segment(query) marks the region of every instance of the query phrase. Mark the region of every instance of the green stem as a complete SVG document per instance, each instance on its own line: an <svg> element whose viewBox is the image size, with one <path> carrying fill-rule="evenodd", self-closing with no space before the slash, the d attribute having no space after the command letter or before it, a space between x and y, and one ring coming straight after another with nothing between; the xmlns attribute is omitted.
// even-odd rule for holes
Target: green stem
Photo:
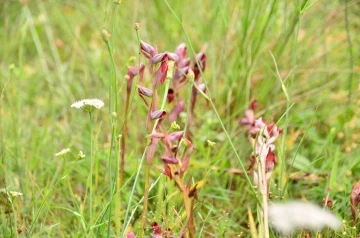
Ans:
<svg viewBox="0 0 360 238"><path fill-rule="evenodd" d="M292 48L292 60L291 62L293 70L292 74L290 78L290 81L287 87L287 93L288 97L287 98L286 107L287 111L291 108L293 104L291 104L292 98L290 91L291 91L293 83L294 83L295 75L295 68L297 63L297 59L298 37L300 27L301 19L301 9L304 9L308 1L304 1L302 5L301 7L300 5L300 13L297 15L297 19L295 19L296 24L293 25L295 35L294 36L294 40ZM279 162L280 171L278 179L278 187L281 188L280 192L280 196L282 199L287 192L285 185L283 183L283 179L286 169L286 163L285 159L286 149L287 134L288 128L290 122L289 113L286 113L285 118L282 135L281 149L282 155L279 159L278 164ZM280 75L279 72L278 75Z"/></svg>
<svg viewBox="0 0 360 238"><path fill-rule="evenodd" d="M125 231L127 230L129 223L127 220L128 220L129 213L133 197L138 180L139 175L141 170L142 165L145 158L148 147L147 145L146 147L141 158L137 172L135 178L131 193L130 192L130 197L128 203L128 204L125 215L122 232L120 237L124 237L125 235Z"/></svg>
<svg viewBox="0 0 360 238"><path fill-rule="evenodd" d="M194 237L195 231L194 223L193 218L193 200L189 196L188 190L186 188L184 184L183 178L178 175L175 175L173 179L181 193L183 194L183 199L186 213L187 221L187 227L189 231L189 236L190 238Z"/></svg>
<svg viewBox="0 0 360 238"><path fill-rule="evenodd" d="M148 205L148 201L150 182L150 171L151 165L150 163L146 163L145 180L145 189L143 207L142 218L141 223L141 227L140 231L139 236L141 238L144 236L144 230L146 225Z"/></svg>
<svg viewBox="0 0 360 238"><path fill-rule="evenodd" d="M146 165L145 187L144 199L143 208L142 219L141 228L140 232L139 237L143 237L143 235L146 223L146 219L148 207L148 197L150 182L150 175L151 162L147 162ZM170 75L173 75L169 73L166 79L165 88L162 102L160 110L164 110L167 99L167 95L170 85L171 79ZM156 120L154 124L154 126L152 130L152 133L154 133L156 129L159 122L159 120Z"/></svg>
<svg viewBox="0 0 360 238"><path fill-rule="evenodd" d="M126 153L125 149L126 145L127 121L131 111L130 109L133 102L134 97L136 94L136 87L133 87L132 91L129 98L129 101L127 97L126 106L126 110L123 123L121 127L120 128L121 133L122 131L122 136L121 140L122 140L119 146L121 149L120 159L118 163L120 165L120 169L118 179L118 185L117 189L119 190L119 188L123 186L123 181L125 166L125 153ZM139 47L138 54L138 68L140 71L140 67L141 63L140 58L141 52ZM140 47L140 40L139 33L137 28L135 28L136 32L137 39L137 43ZM139 72L134 79L138 80L134 84L134 81L132 85L137 85L139 81ZM121 204L121 199L117 200L119 201L117 206L120 208ZM117 212L120 212L120 209L117 209ZM118 216L121 219L120 213Z"/></svg>
<svg viewBox="0 0 360 238"><path fill-rule="evenodd" d="M121 224L121 196L120 194L120 198L115 200L115 217L117 217L120 219L115 219L115 227L116 231L120 230ZM121 155L119 154L118 154L116 162L115 178L117 179L116 188L116 192L113 196L115 197L117 193L120 193L121 189L120 183L121 184L123 183L119 172L120 170L119 166L120 166ZM121 150L121 142L122 138L121 137L117 137L118 141L117 147L118 145L119 150ZM115 184L114 185L115 187Z"/></svg>
<svg viewBox="0 0 360 238"><path fill-rule="evenodd" d="M352 93L352 82L353 74L352 72L354 68L354 61L353 50L350 32L349 28L348 11L348 1L346 0L344 0L344 11L345 25L347 36L348 47L349 53L349 67L351 71L349 74L348 79L349 94L348 95L349 102L351 101Z"/></svg>
<svg viewBox="0 0 360 238"><path fill-rule="evenodd" d="M128 109L131 107L134 97L136 94L136 87L133 87L132 91L131 91L130 95L127 95L126 100L126 106L123 124L122 125L120 131L122 131L121 152L120 157L121 155L120 173L118 181L118 187L121 187L123 183L124 170L125 164L126 142L127 134L127 121L131 110ZM140 66L141 65L140 60L141 51L140 53L140 47L139 47L138 56L138 73L136 76L137 81L132 83L132 85L137 85L139 80ZM137 42L138 46L141 46L140 45L140 41L138 29L136 27Z"/></svg>
<svg viewBox="0 0 360 238"><path fill-rule="evenodd" d="M261 177L259 186L261 195L262 195L262 219L264 227L264 234L265 238L269 238L269 230L268 211L268 188L266 175L265 164L263 164L260 160L259 169L259 173Z"/></svg>
<svg viewBox="0 0 360 238"><path fill-rule="evenodd" d="M138 179L141 169L143 163L146 156L146 153L149 147L150 146L146 146L146 148L145 148L142 156L140 162L137 172L132 190L130 196L127 207L124 221L124 225L122 231L121 237L124 237L125 232L128 226L129 222L127 221L133 197L134 191L135 193L135 188L137 184ZM167 77L165 85L164 95L160 110L162 110L165 108L165 104L167 99L167 93L170 85L171 77ZM153 127L152 132L154 132L158 124L159 120L160 119L156 120ZM144 197L146 196L146 193L150 192L146 189L145 188L145 193ZM149 181L147 182L144 183L149 183ZM145 203L145 199L144 198L144 203ZM173 74L169 74L169 76L171 75ZM146 214L145 212L145 216L146 218ZM148 166L151 167L151 165ZM139 231L142 232L144 231Z"/></svg>
<svg viewBox="0 0 360 238"><path fill-rule="evenodd" d="M112 205L113 197L115 186L112 185L115 184L115 180L113 184L112 173L112 162L113 148L115 144L115 139L116 137L115 132L116 134L115 127L115 123L117 122L112 122L112 127L111 142L109 156L108 161L109 167L108 171L109 175L109 208L107 232L107 237L110 237L111 216L112 212Z"/></svg>
<svg viewBox="0 0 360 238"><path fill-rule="evenodd" d="M110 43L108 39L105 42L110 55L111 63L111 72L109 86L109 91L110 103L109 112L111 119L111 143L109 151L108 162L109 184L109 210L107 226L107 237L110 237L111 218L112 212L112 203L114 191L113 190L117 188L112 184L115 184L115 180L113 183L112 172L112 159L113 151L115 143L116 135L116 117L114 118L112 114L115 113L117 117L118 108L117 81L116 66L113 53L115 36L117 9L120 2L114 1L114 16L112 26L112 32L113 36ZM117 180L116 176L114 179Z"/></svg>
<svg viewBox="0 0 360 238"><path fill-rule="evenodd" d="M90 128L90 167L90 183L89 188L90 186L89 209L89 219L90 229L89 233L91 233L92 219L93 201L93 135L92 120L92 116L91 112L89 112Z"/></svg>

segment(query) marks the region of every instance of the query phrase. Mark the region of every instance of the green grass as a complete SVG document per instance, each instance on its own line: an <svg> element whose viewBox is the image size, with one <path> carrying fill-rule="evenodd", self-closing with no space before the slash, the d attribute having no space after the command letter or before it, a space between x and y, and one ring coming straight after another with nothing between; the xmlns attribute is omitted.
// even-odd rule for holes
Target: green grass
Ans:
<svg viewBox="0 0 360 238"><path fill-rule="evenodd" d="M125 215L136 235L140 233L145 180L145 166L140 166L141 157L148 142L146 125L147 109L141 98L134 95L127 118L126 159L123 187L116 187L120 146L117 137L122 131L125 116L126 80L127 66L148 61L143 55L138 56L139 39L156 46L159 52L168 51L173 52L179 43L186 43L189 57L202 50L207 54L207 67L202 78L206 83L211 102L198 94L194 120L191 127L191 140L195 147L185 179L194 182L207 180L199 190L194 212L197 235L203 237L250 237L248 211L249 206L256 222L260 222L257 210L258 201L241 168L248 168L252 148L239 121L251 101L256 99L260 105L257 116L275 122L284 132L277 142L277 166L270 181L271 201L305 199L321 205L327 194L333 203L332 211L345 223L340 231L323 230L323 237L354 237L358 232L353 227L349 201L352 187L360 178L359 58L358 35L360 6L358 1L260 1L221 1L195 0L123 1L117 5L111 1L48 1L34 0L25 5L18 1L6 1L0 5L0 59L0 189L22 192L23 196L15 198L10 206L0 198L0 237L83 237L87 235L95 237L118 237L126 232L124 223ZM152 232L150 224L154 221L178 234L187 220L181 194L172 181L159 172L162 168L160 157L164 148L159 145L150 174L150 184L156 182L149 193L146 236ZM105 102L105 107L92 113L92 129L86 113L69 107L72 103L83 98L99 98ZM91 150L94 162L92 219L89 218L89 176ZM151 88L151 76L147 68L142 85ZM111 35L108 47L102 39L101 32L105 28ZM65 148L70 148L71 152L61 159L54 154ZM188 83L182 92L183 100L190 100ZM184 115L177 122L183 130L188 115ZM87 156L83 159L76 161L80 150ZM158 91L161 100L165 86L161 85ZM217 142L213 147L208 147L207 140ZM137 33L134 28L136 21L141 24ZM291 237L301 237L305 232L298 232ZM270 230L270 237L280 236ZM111 116L112 112L117 112L117 118ZM163 127L171 128L166 122ZM91 130L93 143L91 148Z"/></svg>

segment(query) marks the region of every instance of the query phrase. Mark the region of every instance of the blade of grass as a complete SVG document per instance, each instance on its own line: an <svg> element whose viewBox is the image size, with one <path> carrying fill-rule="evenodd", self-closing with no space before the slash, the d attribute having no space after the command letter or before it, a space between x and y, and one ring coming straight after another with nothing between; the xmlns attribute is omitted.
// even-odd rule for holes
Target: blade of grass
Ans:
<svg viewBox="0 0 360 238"><path fill-rule="evenodd" d="M352 70L354 69L354 60L352 42L349 27L348 7L348 0L343 0L344 6L344 14L345 26L347 38L348 47L349 61L349 69ZM351 101L352 93L352 83L353 73L349 73L348 78L348 87L349 92L348 96L349 102Z"/></svg>

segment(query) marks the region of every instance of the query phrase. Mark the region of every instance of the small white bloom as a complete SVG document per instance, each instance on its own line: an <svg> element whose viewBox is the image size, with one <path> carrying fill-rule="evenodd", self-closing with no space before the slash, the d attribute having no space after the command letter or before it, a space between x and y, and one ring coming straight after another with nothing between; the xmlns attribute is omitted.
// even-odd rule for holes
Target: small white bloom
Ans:
<svg viewBox="0 0 360 238"><path fill-rule="evenodd" d="M289 234L294 231L298 229L309 229L315 231L322 229L324 227L328 227L336 230L341 227L341 221L332 213L318 206L311 203L300 201L291 201L293 202L281 203L276 203L269 206L269 218L274 229L284 234Z"/></svg>
<svg viewBox="0 0 360 238"><path fill-rule="evenodd" d="M60 157L65 155L66 154L70 152L70 148L65 148L67 149L64 149L54 155L57 157Z"/></svg>
<svg viewBox="0 0 360 238"><path fill-rule="evenodd" d="M79 109L81 108L87 110L96 108L99 109L103 107L104 106L104 102L102 100L96 99L84 99L79 101L78 101L72 104L71 107L77 108Z"/></svg>
<svg viewBox="0 0 360 238"><path fill-rule="evenodd" d="M12 197L16 197L24 195L22 194L24 193L13 191L9 191L9 193Z"/></svg>
<svg viewBox="0 0 360 238"><path fill-rule="evenodd" d="M78 156L79 161L80 160L85 158L85 153L84 155L83 151L79 151Z"/></svg>
<svg viewBox="0 0 360 238"><path fill-rule="evenodd" d="M15 191L10 191L4 188L1 188L0 191L0 193L3 193L7 195L9 200L10 200L11 196L12 198L16 197L24 195L23 194L23 193Z"/></svg>
<svg viewBox="0 0 360 238"><path fill-rule="evenodd" d="M209 147L213 147L217 144L216 143L210 140L207 140L207 143Z"/></svg>

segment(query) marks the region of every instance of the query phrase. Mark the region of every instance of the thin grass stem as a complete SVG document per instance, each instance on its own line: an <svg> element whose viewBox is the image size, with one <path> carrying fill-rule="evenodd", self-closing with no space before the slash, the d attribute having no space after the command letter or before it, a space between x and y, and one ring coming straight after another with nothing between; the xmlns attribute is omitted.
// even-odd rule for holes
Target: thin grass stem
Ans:
<svg viewBox="0 0 360 238"><path fill-rule="evenodd" d="M67 177L72 170L75 164L76 166L77 162L76 160L64 174L61 178L57 180L55 184L53 185L45 196L43 200L37 213L36 214L34 219L31 224L27 234L26 237L32 237L32 232L34 228L34 226L39 218L40 215L45 205L47 200L52 192L55 188L61 181Z"/></svg>
<svg viewBox="0 0 360 238"><path fill-rule="evenodd" d="M94 163L93 152L93 133L92 118L92 114L90 110L89 112L90 131L90 176L90 182L89 189L90 187L89 202L89 223L90 229L89 231L91 235L92 218L93 212L93 198L94 194L93 187L93 167Z"/></svg>
<svg viewBox="0 0 360 238"><path fill-rule="evenodd" d="M352 70L354 69L354 59L352 43L349 26L348 7L348 0L343 0L344 6L344 13L345 25L347 40L348 45L349 63L349 69ZM348 86L349 90L348 97L349 102L351 101L352 95L352 89L353 73L349 73L348 78Z"/></svg>

